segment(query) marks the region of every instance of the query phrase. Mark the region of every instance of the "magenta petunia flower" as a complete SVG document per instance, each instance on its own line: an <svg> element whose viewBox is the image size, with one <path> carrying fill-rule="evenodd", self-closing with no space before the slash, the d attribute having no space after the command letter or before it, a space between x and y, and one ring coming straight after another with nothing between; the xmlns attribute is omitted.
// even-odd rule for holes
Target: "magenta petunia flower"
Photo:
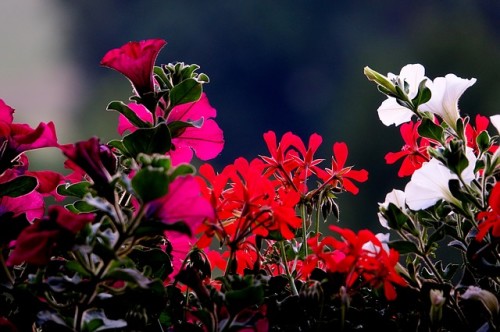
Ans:
<svg viewBox="0 0 500 332"><path fill-rule="evenodd" d="M59 146L53 122L45 123L40 123L36 129L31 128L29 125L13 123L13 117L14 109L7 105L0 98L0 145L5 145L5 149L2 154L0 161L0 173L13 166L16 158L23 152L40 148L49 147L55 147Z"/></svg>
<svg viewBox="0 0 500 332"><path fill-rule="evenodd" d="M9 214L13 217L16 217L25 214L27 220L32 221L37 218L41 218L45 211L43 195L40 191L36 190L31 191L31 192L21 196L15 197L4 196L0 197L0 219L4 215ZM0 183L5 183L14 179L19 175L16 169L8 169L0 175Z"/></svg>
<svg viewBox="0 0 500 332"><path fill-rule="evenodd" d="M206 219L214 220L214 210L210 204L201 194L199 183L190 175L178 177L170 184L168 193L162 197L149 203L147 209L147 217L156 219L166 224L173 224L179 222L184 222L189 228L192 234L194 234L199 225ZM168 232L169 239L176 235L172 232Z"/></svg>
<svg viewBox="0 0 500 332"><path fill-rule="evenodd" d="M198 101L179 105L173 108L166 120L167 124L176 121L190 122L191 123L203 120L201 127L188 127L178 133L173 133L172 142L173 147L168 153L171 157L174 165L185 162L190 162L194 154L202 160L208 160L214 158L222 151L224 144L223 132L214 119L216 116L216 110L210 104L204 92ZM144 106L135 103L131 103L127 106L133 110L140 119L151 124L153 120L152 115ZM133 132L137 129L124 115L119 115L118 131L121 136L125 131Z"/></svg>
<svg viewBox="0 0 500 332"><path fill-rule="evenodd" d="M108 51L101 61L101 65L111 68L121 73L129 79L136 91L138 95L142 96L146 93L154 91L153 72L154 63L161 49L168 43L162 39L150 39L137 42L131 41L119 48Z"/></svg>

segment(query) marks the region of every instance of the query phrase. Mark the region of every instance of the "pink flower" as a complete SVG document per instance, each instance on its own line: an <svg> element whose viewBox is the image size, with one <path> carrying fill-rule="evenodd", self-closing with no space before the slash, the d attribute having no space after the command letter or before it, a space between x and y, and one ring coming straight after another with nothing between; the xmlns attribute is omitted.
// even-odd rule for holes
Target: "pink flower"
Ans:
<svg viewBox="0 0 500 332"><path fill-rule="evenodd" d="M37 218L41 218L45 212L43 195L39 192L34 190L29 193L18 197L14 197L4 196L0 197L0 219L3 214L11 213L13 218L25 213L27 220L32 221ZM15 169L7 169L0 177L0 183L5 183L12 180L18 176Z"/></svg>
<svg viewBox="0 0 500 332"><path fill-rule="evenodd" d="M214 211L210 204L201 194L199 184L193 176L187 175L188 176L177 177L169 186L169 190L166 195L149 203L147 209L147 217L155 219L168 225L172 225L178 222L182 222L187 225L192 235L205 219L214 220ZM169 239L177 235L172 232L168 232Z"/></svg>
<svg viewBox="0 0 500 332"><path fill-rule="evenodd" d="M140 97L146 93L154 91L153 74L153 67L160 50L166 45L166 41L162 39L150 39L137 42L131 41L119 48L108 51L101 61L101 65L111 68L119 72L128 78Z"/></svg>
<svg viewBox="0 0 500 332"><path fill-rule="evenodd" d="M2 154L0 161L0 173L11 167L15 164L15 159L23 152L40 148L49 147L55 147L59 146L57 140L54 124L51 122L47 123L40 123L36 129L31 128L28 124L19 124L13 123L13 117L14 109L7 105L0 98L0 145L5 144L5 149Z"/></svg>
<svg viewBox="0 0 500 332"><path fill-rule="evenodd" d="M204 93L198 101L184 104L174 107L166 119L167 124L177 121L196 123L202 120L203 122L200 127L195 126L186 128L178 132L172 132L172 148L168 153L171 157L174 165L185 162L190 162L193 156L193 151L200 160L207 160L216 157L222 150L224 145L223 132L213 119L216 117L216 111L209 103L208 99ZM152 114L142 105L131 103L127 106L133 110L140 119L146 122L153 123ZM125 131L134 132L137 128L127 120L125 116L121 115L119 117L118 131L121 136ZM160 116L162 112L157 112Z"/></svg>

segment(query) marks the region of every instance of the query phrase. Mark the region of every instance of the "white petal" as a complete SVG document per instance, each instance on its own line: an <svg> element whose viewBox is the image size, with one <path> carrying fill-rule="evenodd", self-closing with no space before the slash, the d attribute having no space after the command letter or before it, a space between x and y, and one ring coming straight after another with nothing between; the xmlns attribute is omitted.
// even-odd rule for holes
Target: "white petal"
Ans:
<svg viewBox="0 0 500 332"><path fill-rule="evenodd" d="M378 109L378 114L381 121L384 125L389 126L393 124L397 126L403 123L409 122L414 114L412 111L398 104L395 98L389 98L384 101Z"/></svg>
<svg viewBox="0 0 500 332"><path fill-rule="evenodd" d="M415 171L405 189L406 203L411 210L419 210L427 208L433 205L442 199L453 202L457 201L450 193L448 186L449 179L458 178L453 174L439 161L433 158L428 162L424 163L421 168Z"/></svg>
<svg viewBox="0 0 500 332"><path fill-rule="evenodd" d="M460 116L458 105L458 100L467 88L471 86L476 82L476 78L466 79L460 78L453 74L449 74L444 77L439 77L428 83L428 86L431 90L432 95L430 100L421 106L420 111L428 111L441 117L450 127L455 128L456 122Z"/></svg>
<svg viewBox="0 0 500 332"><path fill-rule="evenodd" d="M497 130L498 133L500 133L500 115L494 115L490 117L490 120L493 125Z"/></svg>
<svg viewBox="0 0 500 332"><path fill-rule="evenodd" d="M409 64L402 68L399 76L405 80L409 85L409 97L414 98L418 92L418 88L421 82L426 79L425 74L425 68L420 64Z"/></svg>

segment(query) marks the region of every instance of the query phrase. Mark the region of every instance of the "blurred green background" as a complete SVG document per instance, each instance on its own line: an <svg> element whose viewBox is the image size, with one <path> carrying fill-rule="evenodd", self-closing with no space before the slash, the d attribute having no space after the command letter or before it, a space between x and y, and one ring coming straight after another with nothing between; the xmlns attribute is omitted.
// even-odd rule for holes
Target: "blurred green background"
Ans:
<svg viewBox="0 0 500 332"><path fill-rule="evenodd" d="M385 98L362 74L366 65L383 73L398 73L402 66L411 63L423 63L429 78L453 73L465 78L477 77L477 83L466 92L460 103L461 113L473 116L478 113L489 116L500 112L500 2L495 0L413 1L227 1L105 0L101 1L29 0L3 0L0 4L0 98L16 109L15 120L35 125L42 121L55 121L61 143L69 143L96 135L107 141L118 137L116 130L117 114L104 110L110 100L126 100L131 92L128 81L115 72L98 65L105 52L132 40L163 38L169 42L159 56L158 63L181 61L199 64L212 80L205 88L211 103L218 111L217 121L224 131L226 143L224 152L211 163L219 170L240 155L249 159L267 153L262 137L263 132L274 130L279 137L289 130L306 140L315 131L325 140L317 156L326 159L324 166L328 166L334 141L345 141L350 148L348 164L370 171L369 182L360 185L361 191L356 197L346 193L340 197L341 223L354 228L380 229L376 215L378 204L392 188L403 189L406 181L397 178L398 165L386 165L383 158L386 152L400 150L402 143L398 128L384 126L378 119L376 109ZM58 151L38 151L31 154L33 168L60 168L63 159Z"/></svg>

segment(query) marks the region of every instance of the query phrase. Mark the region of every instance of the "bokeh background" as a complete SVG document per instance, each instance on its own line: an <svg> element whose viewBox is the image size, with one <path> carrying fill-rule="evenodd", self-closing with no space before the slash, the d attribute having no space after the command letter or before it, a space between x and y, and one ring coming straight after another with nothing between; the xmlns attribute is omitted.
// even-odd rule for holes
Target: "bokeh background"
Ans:
<svg viewBox="0 0 500 332"><path fill-rule="evenodd" d="M451 72L465 78L475 77L479 81L461 98L460 107L465 115L491 115L500 113L500 2L496 0L346 1L276 1L214 0L210 1L132 0L73 1L59 0L1 0L0 5L0 98L16 109L15 120L35 125L42 121L54 121L61 143L70 143L96 135L107 141L118 137L116 126L117 114L104 110L110 100L126 100L131 92L128 81L115 72L98 65L105 52L132 40L163 38L169 42L159 56L158 63L181 61L199 64L212 80L205 88L211 103L218 111L217 121L224 131L226 143L224 152L211 163L219 170L239 156L250 159L267 152L261 136L265 131L274 130L279 137L290 130L306 140L314 131L323 137L323 144L318 154L329 162L333 142L346 141L350 150L348 164L367 169L371 175L357 196L345 194L340 197L341 221L346 227L378 229L377 206L392 188L403 189L404 181L397 178L398 165L386 165L383 158L387 152L399 150L402 144L398 128L384 126L378 119L376 110L384 98L363 75L363 68L367 65L383 73L398 73L401 67L410 63L422 63L431 79ZM31 153L33 169L60 168L63 160L58 151L46 150Z"/></svg>

